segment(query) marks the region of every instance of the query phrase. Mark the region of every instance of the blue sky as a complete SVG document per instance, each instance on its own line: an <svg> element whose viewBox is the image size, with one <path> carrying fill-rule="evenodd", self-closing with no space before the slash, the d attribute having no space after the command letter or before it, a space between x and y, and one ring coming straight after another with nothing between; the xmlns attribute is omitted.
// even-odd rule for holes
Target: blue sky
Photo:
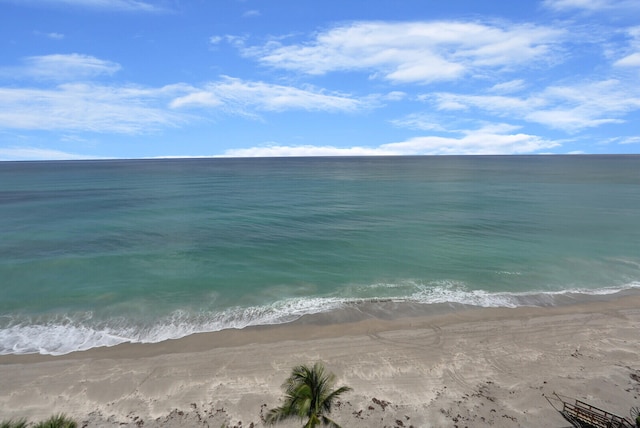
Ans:
<svg viewBox="0 0 640 428"><path fill-rule="evenodd" d="M0 160L222 156L402 155L577 153L640 153L640 2L636 0L342 0L0 0Z"/></svg>

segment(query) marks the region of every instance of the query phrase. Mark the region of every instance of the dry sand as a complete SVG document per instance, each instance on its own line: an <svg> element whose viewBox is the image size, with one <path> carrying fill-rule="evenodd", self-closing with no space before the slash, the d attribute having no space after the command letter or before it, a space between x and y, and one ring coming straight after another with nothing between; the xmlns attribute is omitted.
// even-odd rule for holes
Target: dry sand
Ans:
<svg viewBox="0 0 640 428"><path fill-rule="evenodd" d="M143 345L122 345L55 357L36 355L0 356L0 419L26 417L36 421L62 411L82 422L79 426L168 426L260 426L263 412L280 404L281 385L294 365L321 361L338 376L338 385L349 385L355 390L343 396L331 416L345 427L481 427L566 427L570 425L550 406L545 397L555 392L586 401L627 417L631 406L640 406L640 296L629 295L606 300L545 308L479 309L441 307L439 313L433 314L435 306L421 307L390 302L351 307L339 313L307 317L291 324L195 335L179 340ZM378 315L392 310L402 315L393 319ZM279 426L302 426L297 420Z"/></svg>

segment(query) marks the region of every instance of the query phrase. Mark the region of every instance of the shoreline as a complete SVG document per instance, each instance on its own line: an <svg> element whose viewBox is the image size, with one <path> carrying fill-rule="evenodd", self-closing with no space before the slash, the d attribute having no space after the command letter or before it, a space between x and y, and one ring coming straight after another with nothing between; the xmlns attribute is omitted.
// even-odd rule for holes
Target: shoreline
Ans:
<svg viewBox="0 0 640 428"><path fill-rule="evenodd" d="M57 357L87 353L125 346L147 346L158 345L162 349L167 349L160 344L171 343L177 340L187 340L189 336L215 335L221 333L222 338L234 331L250 331L254 329L275 328L300 324L317 323L330 324L345 323L372 318L386 320L407 317L443 315L452 312L485 309L545 307L555 307L613 300L628 296L640 296L640 283L632 282L626 286L587 291L583 290L557 292L521 293L496 293L493 297L503 301L507 295L510 299L494 304L480 304L461 301L424 302L412 299L387 297L377 298L363 298L344 301L337 307L303 314L291 320L268 323L249 324L242 327L225 327L211 331L197 331L152 342L134 341L124 338L117 343L109 345L102 344L75 350L51 353L25 352L0 354L0 362L5 357L11 360L11 356L22 356L37 355Z"/></svg>
<svg viewBox="0 0 640 428"><path fill-rule="evenodd" d="M444 304L430 305L428 314L421 305L389 301L349 306L336 312L307 315L291 323L196 334L153 344L124 344L55 356L33 354L0 356L0 377L3 387L0 393L0 420L24 417L34 420L63 411L90 426L133 425L142 419L145 426L200 426L226 423L247 426L261 424L260 413L279 404L280 385L293 365L321 361L337 375L339 385L346 384L354 389L334 412L334 419L344 426L401 426L449 426L460 425L527 426L537 425L568 426L543 396L555 392L583 400L626 417L630 407L640 405L640 339L640 294L635 289L613 295L597 296L547 307L483 308Z"/></svg>
<svg viewBox="0 0 640 428"><path fill-rule="evenodd" d="M168 339L157 342L125 342L110 346L101 346L60 354L21 353L17 354L0 354L0 364L19 362L35 362L73 359L121 357L129 354L135 357L206 350L215 347L222 347L281 340L294 333L299 337L304 337L308 332L304 326L312 326L317 327L310 338L327 338L332 336L332 329L326 327L334 325L349 325L348 331L358 334L363 332L362 323L370 322L382 329L392 329L401 328L406 325L402 321L410 318L426 320L430 318L446 323L451 317L464 316L483 311L478 320L488 316L497 316L503 312L509 316L514 309L526 313L535 313L537 309L544 309L545 313L557 311L580 311L585 306L621 301L628 298L640 298L640 288L633 287L612 293L592 294L569 292L557 295L545 305L540 299L532 299L531 304L512 307L501 306L491 307L453 302L433 303L424 303L391 298L364 299L345 303L343 307L323 312L305 314L292 321L272 324L251 325L241 328L226 328L218 331L192 333L180 338Z"/></svg>

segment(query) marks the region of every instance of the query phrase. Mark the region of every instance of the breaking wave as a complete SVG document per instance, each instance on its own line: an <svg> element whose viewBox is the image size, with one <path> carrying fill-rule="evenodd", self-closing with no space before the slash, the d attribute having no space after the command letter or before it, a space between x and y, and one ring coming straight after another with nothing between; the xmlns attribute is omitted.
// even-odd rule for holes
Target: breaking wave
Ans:
<svg viewBox="0 0 640 428"><path fill-rule="evenodd" d="M38 354L59 355L101 347L107 347L125 343L154 343L183 337L197 333L220 331L224 329L240 329L250 326L289 323L304 315L330 312L351 305L389 301L425 304L454 304L481 307L551 306L583 300L592 296L605 296L640 288L640 281L617 287L594 289L570 289L558 291L530 292L490 292L482 290L469 290L463 283L443 282L426 285L414 284L375 284L367 287L370 297L304 297L287 299L263 306L236 307L217 312L191 312L183 310L176 310L168 316L146 323L121 317L98 320L92 312L60 315L47 319L43 316L31 318L23 315L0 315L0 355L13 354Z"/></svg>

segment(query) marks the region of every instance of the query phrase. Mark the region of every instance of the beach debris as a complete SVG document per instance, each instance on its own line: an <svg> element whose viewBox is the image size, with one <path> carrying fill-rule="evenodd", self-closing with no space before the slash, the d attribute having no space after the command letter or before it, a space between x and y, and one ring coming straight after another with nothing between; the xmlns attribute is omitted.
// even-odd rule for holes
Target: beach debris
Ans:
<svg viewBox="0 0 640 428"><path fill-rule="evenodd" d="M391 403L387 401L381 400L378 399L374 397L371 401L381 407L383 411L387 408L386 407L390 405Z"/></svg>
<svg viewBox="0 0 640 428"><path fill-rule="evenodd" d="M260 418L263 423L266 423L266 418L264 414L267 409L268 405L265 403L263 403L260 408Z"/></svg>

